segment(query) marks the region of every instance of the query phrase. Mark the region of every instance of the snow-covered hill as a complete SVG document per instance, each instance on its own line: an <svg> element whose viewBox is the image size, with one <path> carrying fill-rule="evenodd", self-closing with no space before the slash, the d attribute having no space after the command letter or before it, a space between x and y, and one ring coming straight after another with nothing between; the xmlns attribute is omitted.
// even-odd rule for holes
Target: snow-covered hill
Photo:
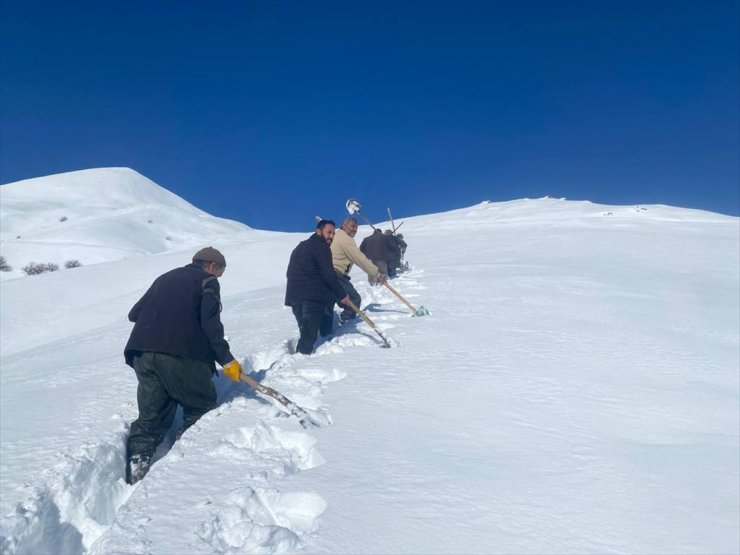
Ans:
<svg viewBox="0 0 740 555"><path fill-rule="evenodd" d="M21 268L31 262L56 264L62 269L66 260L77 260L84 265L165 252L201 245L204 238L222 243L243 240L252 229L243 224L211 216L131 169L125 168L102 168L67 173L26 180L0 186L0 252L14 271L0 273L3 279L22 276Z"/></svg>
<svg viewBox="0 0 740 555"><path fill-rule="evenodd" d="M243 386L218 377L219 405L170 448L172 437L148 476L133 488L123 483L123 444L128 423L135 417L136 379L120 355L131 327L124 316L156 275L190 260L192 247L2 282L0 374L0 550L4 553L678 553L737 553L740 548L740 219L665 206L617 207L548 199L479 204L465 209L407 219L403 228L412 269L392 282L414 304L429 307L432 315L415 319L387 288L370 287L360 271L352 274L368 313L394 345L384 350L367 324L343 327L310 357L288 353L297 332L291 312L282 305L288 255L307 234L252 233L223 247L230 266L222 279L223 317L232 346L255 376L310 410L322 411L334 424L306 431L280 409ZM206 234L192 241L223 246Z"/></svg>

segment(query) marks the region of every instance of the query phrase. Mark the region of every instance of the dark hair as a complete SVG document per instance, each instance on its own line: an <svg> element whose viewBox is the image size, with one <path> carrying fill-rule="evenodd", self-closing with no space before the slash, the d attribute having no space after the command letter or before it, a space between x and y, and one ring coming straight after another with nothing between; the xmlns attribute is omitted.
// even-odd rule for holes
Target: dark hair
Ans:
<svg viewBox="0 0 740 555"><path fill-rule="evenodd" d="M330 219L322 219L320 220L319 220L316 226L316 229L320 229L323 230L326 225L331 225L335 227L336 229L336 225L334 221Z"/></svg>

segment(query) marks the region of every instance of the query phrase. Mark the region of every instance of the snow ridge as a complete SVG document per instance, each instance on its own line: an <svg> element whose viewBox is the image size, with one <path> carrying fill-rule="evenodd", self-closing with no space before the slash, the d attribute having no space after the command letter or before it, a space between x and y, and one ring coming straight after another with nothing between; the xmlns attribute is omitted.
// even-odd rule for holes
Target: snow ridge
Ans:
<svg viewBox="0 0 740 555"><path fill-rule="evenodd" d="M125 168L101 168L66 173L21 181L0 186L0 250L13 271L0 273L3 280L22 276L21 267L31 262L43 263L52 262L62 267L67 260L77 260L86 265L182 249L202 245L203 237L222 244L246 239L256 233L244 224L211 216L131 169Z"/></svg>

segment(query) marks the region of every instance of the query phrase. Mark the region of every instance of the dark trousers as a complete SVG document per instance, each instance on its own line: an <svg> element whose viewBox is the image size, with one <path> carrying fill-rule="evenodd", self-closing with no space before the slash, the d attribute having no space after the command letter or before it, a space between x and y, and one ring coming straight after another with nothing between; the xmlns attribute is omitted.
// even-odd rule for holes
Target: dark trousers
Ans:
<svg viewBox="0 0 740 555"><path fill-rule="evenodd" d="M333 314L332 305L328 306L316 301L305 300L290 306L298 324L300 336L296 349L297 352L304 354L312 354L318 331L322 337L331 333L333 324Z"/></svg>
<svg viewBox="0 0 740 555"><path fill-rule="evenodd" d="M360 308L361 304L361 297L351 283L351 279L348 275L337 272L337 275L342 286L352 302L356 307ZM356 317L357 315L351 307L336 303L343 309L339 316L342 321L347 321Z"/></svg>
<svg viewBox="0 0 740 555"><path fill-rule="evenodd" d="M215 407L217 395L213 381L213 365L207 362L160 353L144 352L134 358L133 362L138 381L137 398L139 417L131 425L127 449L128 459L137 454L147 459L151 458L172 424L178 404L182 406L184 420L181 433L197 421L201 416Z"/></svg>

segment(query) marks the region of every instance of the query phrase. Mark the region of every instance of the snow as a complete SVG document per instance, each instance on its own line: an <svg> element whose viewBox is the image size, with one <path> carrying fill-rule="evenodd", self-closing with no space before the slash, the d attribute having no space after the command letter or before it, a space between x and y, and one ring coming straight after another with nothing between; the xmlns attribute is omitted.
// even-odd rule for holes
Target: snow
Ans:
<svg viewBox="0 0 740 555"><path fill-rule="evenodd" d="M425 305L432 314L417 318L386 288L370 286L360 270L352 274L367 313L394 345L388 350L365 322L343 327L312 356L290 355L298 333L290 310L282 306L288 257L295 245L312 231L312 215L307 215L306 234L264 232L208 216L131 170L103 168L1 186L2 255L15 267L26 263L31 246L38 261L80 258L84 266L38 276L6 275L0 288L0 516L0 552L18 553L738 553L740 543L740 219L668 206L608 206L546 198L484 203L464 209L406 219L403 228L411 269L392 283L414 306ZM228 267L222 281L223 319L233 349L256 378L332 424L305 430L279 405L241 385L217 377L220 404L176 442L170 434L148 476L134 487L123 482L124 441L128 424L136 417L136 379L121 354L131 328L125 314L157 275L187 262L197 248L211 244L225 252ZM363 225L356 240L372 231ZM159 241L167 233L178 241Z"/></svg>
<svg viewBox="0 0 740 555"><path fill-rule="evenodd" d="M252 230L243 224L210 216L131 169L125 168L102 168L67 173L16 182L0 187L0 238L3 255L14 271L0 273L2 279L22 276L21 268L31 262L54 262L61 268L67 260L78 260L85 265L201 246L204 241L230 242L234 236L243 236Z"/></svg>

